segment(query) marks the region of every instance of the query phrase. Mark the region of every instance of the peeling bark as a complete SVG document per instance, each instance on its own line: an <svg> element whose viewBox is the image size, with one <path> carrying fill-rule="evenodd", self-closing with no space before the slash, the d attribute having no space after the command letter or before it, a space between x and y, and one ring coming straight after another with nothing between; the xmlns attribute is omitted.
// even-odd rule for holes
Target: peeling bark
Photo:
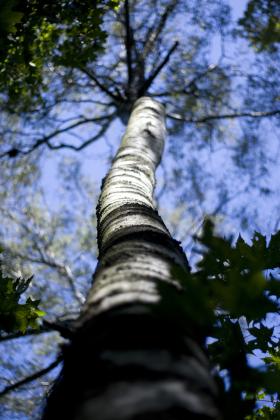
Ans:
<svg viewBox="0 0 280 420"><path fill-rule="evenodd" d="M171 277L171 267L176 264L188 270L188 262L178 242L173 239L157 212L153 199L153 192L155 184L155 170L160 161L164 145L165 129L163 106L150 98L142 97L135 104L123 140L109 172L103 182L101 194L97 208L98 224L99 263L94 276L93 284L77 324L74 336L68 347L64 349L64 367L49 399L44 415L44 420L67 418L73 420L107 420L196 419L207 420L220 418L217 407L215 385L209 371L208 363L198 339L194 338L189 326L176 321L176 317L159 310L161 306L161 283L180 293L180 285Z"/></svg>

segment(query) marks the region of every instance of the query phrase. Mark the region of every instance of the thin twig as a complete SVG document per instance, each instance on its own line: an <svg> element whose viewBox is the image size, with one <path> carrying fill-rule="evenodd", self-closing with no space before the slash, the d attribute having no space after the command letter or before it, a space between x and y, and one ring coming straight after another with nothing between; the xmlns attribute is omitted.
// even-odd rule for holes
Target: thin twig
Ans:
<svg viewBox="0 0 280 420"><path fill-rule="evenodd" d="M65 143L61 143L57 145L53 145L49 143L47 145L51 150L55 150L64 148L68 148L73 150L75 151L79 151L85 148L92 143L97 140L106 132L109 125L115 115L115 113L111 115L107 123L103 125L99 132L94 136L82 143L81 145L77 146ZM32 150L28 151L29 154ZM23 154L27 154L27 152L26 153Z"/></svg>
<svg viewBox="0 0 280 420"><path fill-rule="evenodd" d="M121 102L123 102L124 98L118 94L116 94L110 91L104 84L100 82L94 74L94 73L89 70L85 68L80 68L80 72L81 71L87 75L91 80L93 80L98 87L109 96L116 101Z"/></svg>
<svg viewBox="0 0 280 420"><path fill-rule="evenodd" d="M152 51L157 40L165 26L166 22L177 3L178 2L174 1L171 4L167 5L167 6L164 11L161 15L158 23L156 27L154 25L150 27L146 35L146 40L143 49L142 58L146 58L148 54Z"/></svg>
<svg viewBox="0 0 280 420"><path fill-rule="evenodd" d="M186 118L182 117L178 114L171 113L167 114L167 118L168 117L175 120L190 123L204 123L211 120L219 119L223 119L244 118L244 117L251 118L258 118L274 116L278 114L280 114L280 110L274 110L270 111L266 111L262 112L263 111L256 112L258 111L246 112L239 112L230 114L210 115L202 117L197 119L191 118Z"/></svg>
<svg viewBox="0 0 280 420"><path fill-rule="evenodd" d="M15 383L4 388L0 393L0 397L1 397L14 390L35 380L43 376L52 370L56 367L62 362L63 358L64 357L60 356L58 358L47 367L23 379Z"/></svg>
<svg viewBox="0 0 280 420"><path fill-rule="evenodd" d="M27 155L31 153L42 145L46 145L49 149L54 150L65 148L71 149L77 151L79 151L86 147L93 142L99 139L101 135L103 135L115 115L115 111L114 113L108 115L90 119L81 120L66 127L65 128L56 130L48 135L43 137L35 142L30 148L26 150L22 150L17 148L12 148L5 152L0 155L0 159L7 156L11 158L14 158L20 155ZM57 145L53 145L50 140L59 135L83 124L97 122L108 119L106 124L103 125L97 134L84 142L78 146L66 143L61 143Z"/></svg>
<svg viewBox="0 0 280 420"><path fill-rule="evenodd" d="M126 54L127 63L128 79L128 87L130 87L132 82L132 59L131 52L132 54L131 47L132 49L131 29L130 22L129 9L129 5L128 0L125 0L125 6L124 4L125 12L125 26L126 34L125 38Z"/></svg>
<svg viewBox="0 0 280 420"><path fill-rule="evenodd" d="M139 92L140 96L142 96L148 89L151 85L154 80L163 68L168 62L172 54L176 49L178 47L179 43L177 40L170 49L167 54L163 61L162 61L153 73L145 81Z"/></svg>

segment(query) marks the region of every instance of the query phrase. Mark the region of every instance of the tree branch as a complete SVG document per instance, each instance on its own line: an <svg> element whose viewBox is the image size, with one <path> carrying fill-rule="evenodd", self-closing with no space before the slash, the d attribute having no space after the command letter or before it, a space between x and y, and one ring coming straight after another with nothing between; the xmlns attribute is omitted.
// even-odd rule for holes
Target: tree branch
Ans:
<svg viewBox="0 0 280 420"><path fill-rule="evenodd" d="M125 0L124 9L125 7L125 26L126 34L125 38L126 54L127 63L128 79L128 87L132 86L131 85L132 79L132 63L131 50L132 46L131 31L130 21L129 10L129 5L128 0Z"/></svg>
<svg viewBox="0 0 280 420"><path fill-rule="evenodd" d="M43 376L52 370L56 367L62 362L63 358L62 356L59 356L56 360L47 367L23 379L11 385L9 385L3 389L0 393L0 397L1 397L12 391L37 379Z"/></svg>
<svg viewBox="0 0 280 420"><path fill-rule="evenodd" d="M191 118L189 119L181 117L179 114L170 113L166 115L168 117L174 120L190 123L204 123L212 120L221 119L246 118L244 117L251 118L261 118L274 116L280 114L280 108L279 110L267 111L262 112L262 111L241 112L216 115L210 115L206 116L196 119Z"/></svg>
<svg viewBox="0 0 280 420"><path fill-rule="evenodd" d="M65 148L71 149L75 151L79 151L83 149L93 142L97 140L106 132L109 125L113 118L116 114L114 112L109 118L108 122L102 126L102 127L96 135L87 140L79 146L75 146L70 144L65 143L61 143L57 145L53 145L49 143L47 143L47 145L51 150L55 150ZM27 152L29 153L33 150L31 150ZM26 154L28 153L23 153Z"/></svg>
<svg viewBox="0 0 280 420"><path fill-rule="evenodd" d="M156 69L150 76L148 79L146 79L144 83L139 92L139 96L141 96L145 94L148 89L151 85L154 80L163 68L168 62L172 54L176 49L178 47L179 43L177 40L170 49L164 59Z"/></svg>
<svg viewBox="0 0 280 420"><path fill-rule="evenodd" d="M217 68L217 65L209 65L206 70L195 75L183 88L179 89L174 89L171 91L155 92L150 96L157 97L172 96L175 94L188 95L192 95L196 97L198 97L194 90L194 87L196 87L195 83L202 78Z"/></svg>
<svg viewBox="0 0 280 420"><path fill-rule="evenodd" d="M85 68L79 68L79 70L85 74L92 80L93 80L98 87L115 101L119 102L123 102L124 100L124 98L118 93L114 93L109 90L103 83L101 83L91 71Z"/></svg>
<svg viewBox="0 0 280 420"><path fill-rule="evenodd" d="M146 35L146 41L143 47L143 51L142 56L144 58L153 50L155 43L160 35L165 26L167 20L170 14L175 7L177 3L177 1L173 1L171 4L167 5L167 6L164 11L161 15L157 26L156 27L152 26L148 31Z"/></svg>
<svg viewBox="0 0 280 420"><path fill-rule="evenodd" d="M50 140L57 136L66 132L81 125L91 123L96 123L107 119L110 123L115 115L115 112L111 114L94 118L85 118L74 123L68 126L61 129L58 129L36 141L28 150L22 150L14 147L5 152L0 155L0 159L7 156L11 158L17 157L19 155L25 155L29 154L44 144L50 149L53 150L64 148L69 148L73 150L78 151L84 148L94 141L98 139L107 129L109 124L104 124L98 133L85 142L78 146L73 145L65 143L61 143L58 145L54 145L50 143ZM106 128L104 131L104 126Z"/></svg>

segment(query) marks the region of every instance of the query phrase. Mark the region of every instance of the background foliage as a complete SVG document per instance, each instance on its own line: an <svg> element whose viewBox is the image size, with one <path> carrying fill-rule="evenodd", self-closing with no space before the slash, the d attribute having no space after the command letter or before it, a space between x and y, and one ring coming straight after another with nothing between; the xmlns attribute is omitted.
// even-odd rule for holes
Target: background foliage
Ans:
<svg viewBox="0 0 280 420"><path fill-rule="evenodd" d="M279 270L280 232L272 235L268 244L263 235L256 232L249 246L239 235L233 247L231 239L226 239L215 235L212 221L206 220L202 234L197 240L202 248L202 258L197 265L197 271L191 274L174 267L174 277L180 281L184 291L175 300L173 309L180 308L186 324L191 320L194 331L202 331L203 337L209 336L207 348L212 365L217 373L221 389L221 404L226 419L279 418L279 404L276 396L280 393L279 362L279 337L276 326L270 321L271 317L278 318L280 293ZM256 401L266 400L271 402L271 407L262 409L253 415ZM250 358L256 351L261 353L262 362L261 366L250 364ZM165 299L168 300L168 292Z"/></svg>

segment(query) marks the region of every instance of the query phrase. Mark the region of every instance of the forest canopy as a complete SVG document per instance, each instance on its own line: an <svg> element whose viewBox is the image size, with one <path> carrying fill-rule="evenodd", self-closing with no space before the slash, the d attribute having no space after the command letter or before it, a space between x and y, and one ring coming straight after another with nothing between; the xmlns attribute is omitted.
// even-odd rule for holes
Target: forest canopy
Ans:
<svg viewBox="0 0 280 420"><path fill-rule="evenodd" d="M20 101L26 107L43 102L42 94L48 90L47 85L48 81L44 79L43 74L46 67L56 66L77 67L95 59L96 55L101 51L107 34L101 27L103 16L106 11L117 6L117 1L98 1L94 3L86 1L47 2L35 1L10 1L2 0L0 6L0 14L1 24L0 53L1 63L0 72L2 76L1 85L1 93L6 94L10 105ZM79 55L75 54L78 49Z"/></svg>

